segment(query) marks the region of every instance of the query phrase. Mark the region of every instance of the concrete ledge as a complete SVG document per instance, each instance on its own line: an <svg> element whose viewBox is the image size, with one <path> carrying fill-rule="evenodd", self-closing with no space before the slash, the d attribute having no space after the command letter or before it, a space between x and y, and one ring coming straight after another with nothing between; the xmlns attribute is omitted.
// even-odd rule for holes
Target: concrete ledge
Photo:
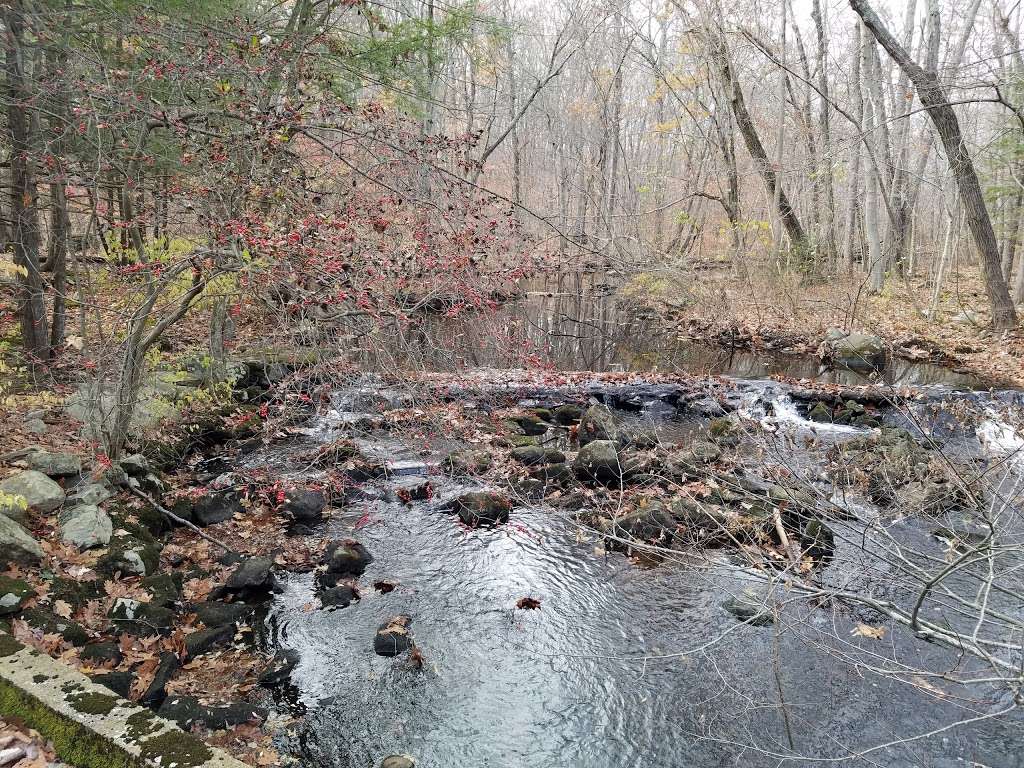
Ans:
<svg viewBox="0 0 1024 768"><path fill-rule="evenodd" d="M0 632L0 715L19 718L53 743L57 756L78 768L249 768L245 764L182 731L174 724L94 683L78 671L33 649L23 646L6 633Z"/></svg>

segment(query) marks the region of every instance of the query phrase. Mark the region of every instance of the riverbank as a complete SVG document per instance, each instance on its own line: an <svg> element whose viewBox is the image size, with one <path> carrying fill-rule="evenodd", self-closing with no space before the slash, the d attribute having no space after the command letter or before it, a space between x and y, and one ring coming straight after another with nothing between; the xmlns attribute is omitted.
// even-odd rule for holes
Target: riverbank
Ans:
<svg viewBox="0 0 1024 768"><path fill-rule="evenodd" d="M948 286L932 307L932 287L925 277L891 278L882 294L869 296L862 276L838 276L825 283L803 280L799 276L752 269L745 276L719 269L702 270L699 279L683 281L673 277L671 271L633 278L620 292L626 299L653 307L666 321L678 323L680 335L695 341L749 350L796 355L814 354L831 328L868 332L880 336L896 357L915 362L929 362L1000 384L1024 387L1024 334L1022 330L997 335L988 330L990 318L980 277L974 268L962 268L948 276Z"/></svg>

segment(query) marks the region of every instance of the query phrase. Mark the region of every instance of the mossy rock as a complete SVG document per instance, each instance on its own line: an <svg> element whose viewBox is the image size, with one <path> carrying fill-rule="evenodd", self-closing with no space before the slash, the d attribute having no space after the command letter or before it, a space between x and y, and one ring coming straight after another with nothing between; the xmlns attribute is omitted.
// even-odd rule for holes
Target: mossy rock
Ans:
<svg viewBox="0 0 1024 768"><path fill-rule="evenodd" d="M25 609L21 616L32 628L40 630L45 634L58 634L66 641L77 647L85 645L89 639L87 631L75 621L58 616L51 611L40 607Z"/></svg>
<svg viewBox="0 0 1024 768"><path fill-rule="evenodd" d="M147 739L140 744L140 756L149 762L161 765L174 765L180 768L191 768L202 764L212 758L213 754L210 748L194 737L181 731L168 731Z"/></svg>
<svg viewBox="0 0 1024 768"><path fill-rule="evenodd" d="M29 583L23 580L15 579L0 575L0 615L8 615L18 613L26 601L35 595L35 591Z"/></svg>

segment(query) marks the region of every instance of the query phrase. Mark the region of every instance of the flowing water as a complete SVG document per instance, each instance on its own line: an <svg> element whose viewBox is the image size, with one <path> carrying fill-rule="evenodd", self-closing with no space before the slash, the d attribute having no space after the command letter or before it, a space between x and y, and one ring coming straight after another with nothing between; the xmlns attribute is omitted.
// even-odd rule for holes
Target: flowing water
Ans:
<svg viewBox="0 0 1024 768"><path fill-rule="evenodd" d="M265 623L268 649L290 649L300 658L280 703L301 715L280 746L308 768L373 768L385 755L407 753L429 768L673 768L847 763L901 768L1024 767L1024 720L1015 713L997 717L1012 701L999 686L959 686L940 674L965 675L973 663L890 624L873 611L803 601L781 593L779 621L770 627L741 624L721 603L753 582L734 551L717 550L644 564L605 549L599 537L543 503L518 506L506 526L468 530L438 508L466 487L437 475L432 468L452 443L434 439L428 448L378 432L365 437L362 447L408 472L430 474L439 496L405 505L388 494L388 480L367 484L325 532L332 537L360 539L376 558L360 581L362 598L343 610L316 609L313 575L289 575ZM817 360L715 350L654 333L642 318L621 318L598 307L585 317L549 302L531 315L544 361L565 369L686 371L755 380L734 385L738 417L774 436L774 453L754 448L746 453L752 473L767 464L786 464L827 496L832 490L820 478L819 455L805 449L808 437L827 444L866 434L866 429L809 423L784 384L757 381L773 375L865 384L857 374L821 370ZM896 362L883 377L889 383L931 385L923 402L885 418L943 440L949 449L1004 475L1003 487L1018 482L1024 439L1005 418L1005 409L1022 407L1019 393L970 393L976 380L934 366ZM485 341L498 332L486 323L438 322L423 327L413 344L418 363L430 367L506 364ZM884 563L864 555L862 522L833 521L838 548L821 581L905 600ZM335 410L312 425L307 442L326 442L390 398L372 384L337 395ZM425 665L374 655L372 639L378 626L397 614L407 614ZM663 403L652 402L627 417L649 421L665 442L681 442L708 420L681 415ZM888 526L892 537L926 557L946 558L948 545L931 534L929 521L905 518ZM308 470L289 464L287 450L249 456L249 463L308 478ZM986 416L976 427L964 427L949 415L956 402L981 407ZM889 626L880 640L853 634L860 624ZM879 514L865 499L837 499L862 513ZM527 595L541 601L538 610L516 610L516 602ZM398 585L385 595L370 586L379 580ZM1021 613L1018 597L1002 607Z"/></svg>
<svg viewBox="0 0 1024 768"><path fill-rule="evenodd" d="M971 664L898 628L876 641L851 635L858 623L886 624L881 616L787 600L777 626L741 625L720 603L749 583L745 570L723 549L698 562L670 559L646 568L620 554L608 553L595 536L542 504L518 507L507 526L467 531L437 507L464 488L434 476L440 497L407 505L388 500L385 482L371 485L329 525L331 536L359 538L376 557L361 581L362 599L341 610L308 610L315 596L312 575L290 576L267 621L267 645L299 652L289 694L303 715L283 744L304 767L375 766L385 754L408 753L422 766L502 767L759 766L799 764L785 757L838 758L893 742L851 761L856 765L1024 767L1024 739L1019 716L991 717L1010 703L1005 692L985 686L964 687L904 670L966 670ZM781 384L744 384L742 414L794 437L814 431L823 440L845 440L866 430L807 423ZM884 591L885 569L864 577L857 525L836 522L837 554L824 573L825 581ZM992 457L1013 452L1021 439L997 414L1009 395L991 400L993 418L978 428L957 433L962 450ZM400 612L413 617L412 631L426 664L375 656L371 641L377 626ZM431 453L380 434L363 447L413 473L427 471L449 444L433 444ZM907 518L890 529L901 541L941 558L946 545L929 534L926 523ZM664 439L682 439L691 425L674 420L664 409L650 407L630 418L650 418ZM322 421L312 440L329 440L347 412ZM287 457L278 454L249 457L289 472ZM539 610L515 610L516 601L528 595L541 601ZM976 722L919 739L908 738L979 718ZM369 586L380 579L398 586L384 595ZM340 408L358 407L361 398L341 395ZM942 397L917 407L922 420Z"/></svg>

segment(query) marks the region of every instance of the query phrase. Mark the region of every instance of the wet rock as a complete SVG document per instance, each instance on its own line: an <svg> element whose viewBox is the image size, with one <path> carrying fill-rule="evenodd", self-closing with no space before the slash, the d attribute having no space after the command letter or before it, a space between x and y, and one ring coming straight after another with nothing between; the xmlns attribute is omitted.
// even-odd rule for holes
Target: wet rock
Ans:
<svg viewBox="0 0 1024 768"><path fill-rule="evenodd" d="M614 416L605 405L593 405L583 414L578 431L578 437L581 447L595 441L617 441L619 432Z"/></svg>
<svg viewBox="0 0 1024 768"><path fill-rule="evenodd" d="M508 521L512 503L509 498L496 491L475 491L463 495L454 500L451 506L452 511L456 513L465 525L472 527L503 524Z"/></svg>
<svg viewBox="0 0 1024 768"><path fill-rule="evenodd" d="M110 690L122 698L126 699L130 699L131 688L134 681L134 676L131 672L125 671L114 671L106 673L94 674L89 676L92 682L103 686Z"/></svg>
<svg viewBox="0 0 1024 768"><path fill-rule="evenodd" d="M195 725L201 725L214 730L220 730L252 722L258 722L266 719L266 710L241 702L233 702L220 706L203 705L196 697L176 695L168 696L160 706L158 712L160 716L176 722L182 729L188 731Z"/></svg>
<svg viewBox="0 0 1024 768"><path fill-rule="evenodd" d="M769 603L770 593L767 589L748 587L738 594L723 601L722 607L741 621L756 626L762 626L774 623L774 617Z"/></svg>
<svg viewBox="0 0 1024 768"><path fill-rule="evenodd" d="M205 527L227 521L233 518L235 514L243 512L244 508L234 492L224 492L222 493L212 493L197 500L192 506L190 518L197 526Z"/></svg>
<svg viewBox="0 0 1024 768"><path fill-rule="evenodd" d="M12 564L24 566L31 566L37 563L42 559L43 553L39 543L19 524L7 516L0 514L0 565L5 566Z"/></svg>
<svg viewBox="0 0 1024 768"><path fill-rule="evenodd" d="M298 652L292 649L279 650L270 662L259 674L257 680L260 685L271 688L284 684L289 680L292 672L298 664L300 657Z"/></svg>
<svg viewBox="0 0 1024 768"><path fill-rule="evenodd" d="M406 755L392 755L384 758L380 763L379 768L415 768L415 761L410 757Z"/></svg>
<svg viewBox="0 0 1024 768"><path fill-rule="evenodd" d="M117 666L122 661L123 656L117 643L108 641L88 644L81 648L79 654L79 658L83 661L87 662L92 666Z"/></svg>
<svg viewBox="0 0 1024 768"><path fill-rule="evenodd" d="M559 425L568 426L580 422L583 417L584 409L581 405L575 404L564 404L554 409L552 413L552 420Z"/></svg>
<svg viewBox="0 0 1024 768"><path fill-rule="evenodd" d="M389 657L396 656L410 649L413 644L409 628L412 622L411 618L405 615L398 615L379 626L374 638L374 652L378 655Z"/></svg>
<svg viewBox="0 0 1024 768"><path fill-rule="evenodd" d="M225 584L225 590L231 593L252 594L266 593L275 588L276 584L273 572L274 564L274 556L253 557L243 560L228 578Z"/></svg>
<svg viewBox="0 0 1024 768"><path fill-rule="evenodd" d="M830 329L826 334L825 339L820 350L821 358L836 366L855 371L874 371L884 369L887 363L887 356L884 343L880 337L871 334L848 332L838 329Z"/></svg>
<svg viewBox="0 0 1024 768"><path fill-rule="evenodd" d="M633 540L658 546L670 546L675 532L676 524L672 517L660 504L652 503L643 508L635 510L613 519L612 533L617 537L629 540Z"/></svg>
<svg viewBox="0 0 1024 768"><path fill-rule="evenodd" d="M807 418L812 421L826 423L830 423L833 421L831 411L825 403L819 401L810 408L807 413Z"/></svg>
<svg viewBox="0 0 1024 768"><path fill-rule="evenodd" d="M212 600L192 606L199 621L208 628L218 627L228 625L233 625L247 620L253 612L254 607L243 603L228 603Z"/></svg>
<svg viewBox="0 0 1024 768"><path fill-rule="evenodd" d="M430 481L423 477L405 477L398 479L392 483L388 490L387 498L392 501L397 501L408 504L414 501L422 501L432 498L434 491Z"/></svg>
<svg viewBox="0 0 1024 768"><path fill-rule="evenodd" d="M106 512L94 505L82 504L74 507L64 509L58 517L58 528L61 539L67 545L83 550L105 546L110 542L113 530L112 521Z"/></svg>
<svg viewBox="0 0 1024 768"><path fill-rule="evenodd" d="M174 652L164 651L158 656L158 665L152 681L140 698L139 703L150 708L158 708L167 698L166 686L180 666L180 660Z"/></svg>
<svg viewBox="0 0 1024 768"><path fill-rule="evenodd" d="M35 596L35 591L26 581L15 579L0 575L0 616L17 613L28 599Z"/></svg>
<svg viewBox="0 0 1024 768"><path fill-rule="evenodd" d="M323 518L323 512L327 504L327 497L322 491L311 489L294 489L285 492L285 500L281 506L281 513L292 521L307 524L313 524L321 522Z"/></svg>
<svg viewBox="0 0 1024 768"><path fill-rule="evenodd" d="M447 473L458 476L482 474L490 468L493 462L491 455L485 451L469 450L458 450L450 453L441 461L441 469Z"/></svg>
<svg viewBox="0 0 1024 768"><path fill-rule="evenodd" d="M355 600L359 600L360 596L358 590L349 585L341 585L322 590L318 594L319 598L323 607L346 608Z"/></svg>
<svg viewBox="0 0 1024 768"><path fill-rule="evenodd" d="M0 482L0 513L20 524L26 524L29 512L40 514L48 514L54 511L64 503L65 494L62 488L45 474L34 470L27 470L18 473Z"/></svg>
<svg viewBox="0 0 1024 768"><path fill-rule="evenodd" d="M373 562L373 557L361 543L351 539L329 542L324 558L329 573L341 575L361 575L366 569L369 564Z"/></svg>
<svg viewBox="0 0 1024 768"><path fill-rule="evenodd" d="M36 451L28 455L27 462L30 469L54 477L66 477L80 475L82 470L81 458L72 454L56 452Z"/></svg>
<svg viewBox="0 0 1024 768"><path fill-rule="evenodd" d="M233 641L236 630L235 624L226 624L220 626L204 629L188 635L185 639L186 654L189 659L193 659L210 651L219 646L228 645Z"/></svg>

